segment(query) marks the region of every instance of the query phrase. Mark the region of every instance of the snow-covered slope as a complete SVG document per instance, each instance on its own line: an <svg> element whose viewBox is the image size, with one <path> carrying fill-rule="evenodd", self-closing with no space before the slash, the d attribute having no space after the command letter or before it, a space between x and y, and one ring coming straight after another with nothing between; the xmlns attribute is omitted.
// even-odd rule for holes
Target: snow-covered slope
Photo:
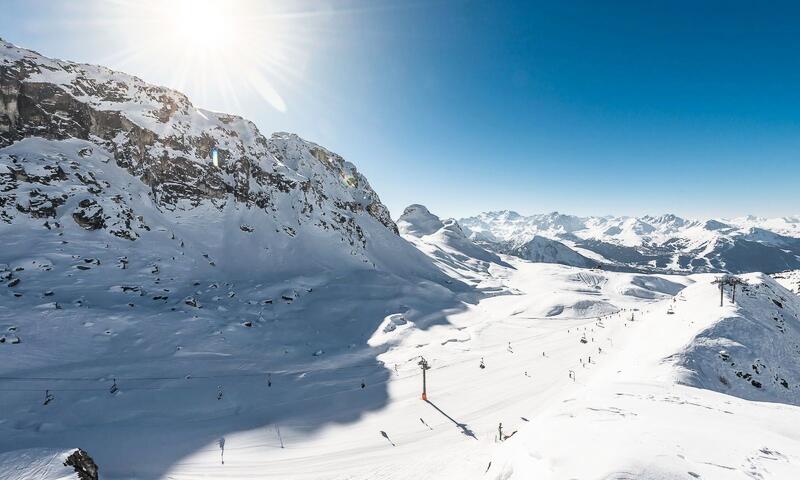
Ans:
<svg viewBox="0 0 800 480"><path fill-rule="evenodd" d="M402 236L431 258L443 271L456 278L481 287L485 291L494 288L490 272L492 268L512 268L496 254L481 248L466 237L459 224L453 219L442 220L427 210L424 206L415 204L407 207L397 221L397 225Z"/></svg>
<svg viewBox="0 0 800 480"><path fill-rule="evenodd" d="M736 294L736 304L721 308L712 324L693 338L690 343L671 359L683 370L680 381L685 384L713 390L751 400L778 402L800 405L800 298L779 285L774 279L762 274L751 274L743 278L749 282ZM708 311L715 292L707 283L699 283L688 288L678 296L678 302L687 302L679 308L699 312Z"/></svg>
<svg viewBox="0 0 800 480"><path fill-rule="evenodd" d="M796 294L800 295L800 270L793 270L772 274L776 281L787 289L795 293Z"/></svg>
<svg viewBox="0 0 800 480"><path fill-rule="evenodd" d="M464 300L475 301L477 293L436 266L430 258L399 236L385 206L354 166L327 149L286 132L265 137L247 120L195 108L184 95L105 68L50 59L4 42L0 44L0 308L0 388L4 392L0 420L0 451L43 451L80 446L96 459L106 478L158 478L183 457L230 432L304 415L310 407L323 419L309 423L308 432L330 423L351 421L385 403L387 370L375 359L386 347L369 345L368 340L387 315L401 314L410 327L423 330L448 321L440 312L464 309ZM322 399L364 383L371 388L346 410Z"/></svg>
<svg viewBox="0 0 800 480"><path fill-rule="evenodd" d="M66 450L52 449L28 449L15 451L0 453L0 478L7 480L98 480L98 467L86 453L79 449Z"/></svg>
<svg viewBox="0 0 800 480"><path fill-rule="evenodd" d="M138 78L103 68L53 60L6 43L0 43L2 101L0 105L0 147L11 147L2 151L3 200L0 204L0 219L7 223L23 222L23 216L51 226L77 222L86 230L103 230L122 239L135 240L149 227L137 202L145 201L153 210L204 231L217 216L225 219L247 236L263 238L265 244L292 243L291 238L313 234L337 239L354 261L379 262L367 252L367 236L382 235L381 229L397 232L386 208L354 166L328 150L290 134L278 133L266 139L252 123L238 117L198 109L181 93L147 84ZM105 163L118 168L116 182L94 178ZM329 252L316 249L307 253L327 256ZM57 221L67 212L75 221ZM236 209L236 220L226 213Z"/></svg>
<svg viewBox="0 0 800 480"><path fill-rule="evenodd" d="M599 263L618 268L632 268L645 271L707 272L723 271L736 273L758 271L772 272L800 267L800 222L794 217L771 219L748 217L729 220L708 219L703 221L683 218L670 214L658 216L630 217L578 217L555 212L548 214L525 216L509 211L484 213L458 221L470 237L488 248L523 257L518 248L538 236L561 242L578 254ZM582 266L583 259L572 265Z"/></svg>
<svg viewBox="0 0 800 480"><path fill-rule="evenodd" d="M602 352L591 341L573 370L575 382L561 393L561 400L541 410L495 451L484 478L509 480L524 479L628 479L639 478L788 479L800 476L800 436L792 425L800 421L797 403L800 384L798 300L768 277L759 274L746 276L751 285L737 294L735 306L726 293L726 305L720 308L718 290L711 275L691 276L695 281L671 300L650 306L632 318L627 315L623 330L613 331L614 321L604 321Z"/></svg>
<svg viewBox="0 0 800 480"><path fill-rule="evenodd" d="M49 59L4 43L0 49L0 398L0 478L74 479L76 472L62 465L80 446L93 458L103 479L289 479L732 478L784 479L800 477L800 409L797 405L797 299L765 277L753 276L735 304L720 308L713 276L628 273L531 262L487 251L465 236L458 222L439 219L422 206L411 206L395 224L364 177L338 155L288 133L264 137L246 120L194 108L183 95L107 69ZM594 262L604 256L578 245L581 224L559 215L544 223L551 236L532 229L516 246L548 240L530 251L553 261L577 261L567 248ZM662 229L729 228L665 218L619 224L620 230L638 235L659 223ZM755 229L751 242L793 248L789 238ZM472 231L480 241L513 242L504 232ZM427 359L427 401L421 401L421 357ZM619 255L643 255L636 248L609 242ZM507 441L498 439L500 422ZM618 268L628 263L605 259Z"/></svg>
<svg viewBox="0 0 800 480"><path fill-rule="evenodd" d="M558 241L536 235L530 240L520 245L514 246L510 248L504 248L501 250L529 261L544 263L555 263L574 266L585 267L591 267L595 266L599 263L580 254Z"/></svg>

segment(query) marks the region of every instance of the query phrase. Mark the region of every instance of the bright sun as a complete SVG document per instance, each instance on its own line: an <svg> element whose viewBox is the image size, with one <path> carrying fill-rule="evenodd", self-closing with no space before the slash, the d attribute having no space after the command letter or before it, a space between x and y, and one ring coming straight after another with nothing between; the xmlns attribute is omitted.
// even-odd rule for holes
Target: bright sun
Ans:
<svg viewBox="0 0 800 480"><path fill-rule="evenodd" d="M222 97L223 101L210 106L240 111L239 97L245 89L255 92L278 111L285 112L287 106L275 85L282 84L285 88L305 83L303 68L315 35L314 26L322 18L313 12L295 12L292 2L274 0L269 2L258 0L113 0L98 3L98 9L104 9L115 34L126 35L130 49L119 53L119 62L124 65L145 65L147 69L169 75L168 86L189 93L204 106L209 107L205 100Z"/></svg>
<svg viewBox="0 0 800 480"><path fill-rule="evenodd" d="M224 8L225 3L211 0L173 0L164 3L164 15L170 26L166 33L173 48L199 52L206 54L223 54L230 48L237 45L242 40L238 37L244 29L245 25L236 25L238 18L232 14L229 8Z"/></svg>

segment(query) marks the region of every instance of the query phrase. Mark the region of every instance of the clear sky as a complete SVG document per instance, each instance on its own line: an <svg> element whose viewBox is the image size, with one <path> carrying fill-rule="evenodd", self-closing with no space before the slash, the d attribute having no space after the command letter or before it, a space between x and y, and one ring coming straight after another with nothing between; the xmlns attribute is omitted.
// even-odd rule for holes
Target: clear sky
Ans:
<svg viewBox="0 0 800 480"><path fill-rule="evenodd" d="M524 213L558 211L583 215L673 213L691 216L800 215L800 4L796 2L692 1L480 1L410 0L318 1L196 0L189 10L167 6L173 0L1 0L2 38L50 56L105 65L134 74L148 81L182 89L200 107L240 114L254 121L264 133L290 130L337 152L358 166L396 217L409 203L422 203L441 216L465 216L488 210L511 209Z"/></svg>

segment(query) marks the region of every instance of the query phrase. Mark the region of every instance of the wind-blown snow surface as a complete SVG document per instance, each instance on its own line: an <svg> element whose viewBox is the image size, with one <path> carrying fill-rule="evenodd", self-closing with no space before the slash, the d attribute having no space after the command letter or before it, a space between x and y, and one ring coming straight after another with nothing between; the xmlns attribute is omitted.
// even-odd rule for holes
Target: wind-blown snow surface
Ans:
<svg viewBox="0 0 800 480"><path fill-rule="evenodd" d="M682 218L671 214L639 217L580 217L558 213L524 216L512 211L486 212L459 221L470 238L496 251L535 261L583 266L600 263L612 268L667 272L730 272L737 273L757 271L773 272L800 267L800 217L787 217L772 219L753 217L699 220ZM546 238L549 242L549 250L557 249L562 253L558 256L542 254ZM538 238L538 244L529 244Z"/></svg>

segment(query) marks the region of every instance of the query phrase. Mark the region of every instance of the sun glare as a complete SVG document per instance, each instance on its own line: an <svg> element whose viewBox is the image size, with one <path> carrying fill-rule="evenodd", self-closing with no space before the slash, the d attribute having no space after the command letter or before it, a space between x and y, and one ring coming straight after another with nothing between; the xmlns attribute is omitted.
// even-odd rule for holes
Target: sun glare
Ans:
<svg viewBox="0 0 800 480"><path fill-rule="evenodd" d="M321 17L311 12L286 12L293 7L291 3L265 2L254 0L118 0L98 3L116 33L126 34L130 48L109 61L137 71L155 70L161 75L171 75L166 85L189 94L201 106L241 112L240 97L244 91L253 92L278 111L285 112L288 107L280 90L308 83L303 71L316 35L314 29ZM222 98L222 102L212 100Z"/></svg>
<svg viewBox="0 0 800 480"><path fill-rule="evenodd" d="M166 2L163 14L170 26L166 33L173 48L216 54L223 54L227 48L236 44L238 32L243 30L243 25L235 25L236 17L231 15L223 7L224 3L207 0L181 0Z"/></svg>

